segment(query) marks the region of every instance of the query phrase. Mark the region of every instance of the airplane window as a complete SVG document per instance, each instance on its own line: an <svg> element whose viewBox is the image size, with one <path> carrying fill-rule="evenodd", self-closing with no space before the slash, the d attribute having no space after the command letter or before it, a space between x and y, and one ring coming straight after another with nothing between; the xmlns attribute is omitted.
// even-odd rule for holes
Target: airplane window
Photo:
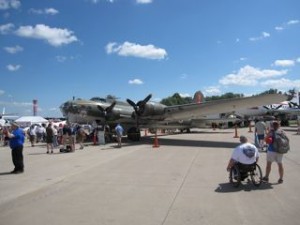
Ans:
<svg viewBox="0 0 300 225"><path fill-rule="evenodd" d="M106 102L106 99L98 97L94 97L89 100L93 101L102 102Z"/></svg>

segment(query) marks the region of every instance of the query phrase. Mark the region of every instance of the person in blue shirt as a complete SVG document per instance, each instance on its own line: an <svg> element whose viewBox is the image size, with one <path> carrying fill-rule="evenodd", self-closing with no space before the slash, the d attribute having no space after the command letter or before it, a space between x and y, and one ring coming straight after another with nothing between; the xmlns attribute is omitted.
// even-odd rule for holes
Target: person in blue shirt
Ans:
<svg viewBox="0 0 300 225"><path fill-rule="evenodd" d="M11 126L12 131L7 131L7 137L11 140L9 141L10 145L12 158L13 163L15 167L13 171L11 171L11 173L16 174L25 172L24 171L23 151L24 140L25 142L25 136L24 132L21 128L20 129L18 124L12 121Z"/></svg>
<svg viewBox="0 0 300 225"><path fill-rule="evenodd" d="M115 126L115 131L117 136L118 146L120 149L122 146L122 137L124 130L122 126L118 123L116 127Z"/></svg>

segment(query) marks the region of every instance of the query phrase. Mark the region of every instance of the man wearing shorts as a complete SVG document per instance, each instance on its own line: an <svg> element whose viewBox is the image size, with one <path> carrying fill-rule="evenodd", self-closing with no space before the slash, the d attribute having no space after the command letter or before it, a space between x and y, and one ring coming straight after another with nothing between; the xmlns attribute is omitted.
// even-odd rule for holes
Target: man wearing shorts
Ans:
<svg viewBox="0 0 300 225"><path fill-rule="evenodd" d="M264 121L261 120L259 121L255 124L255 132L257 136L259 146L257 147L261 150L262 150L264 145L264 141L266 130L266 125Z"/></svg>
<svg viewBox="0 0 300 225"><path fill-rule="evenodd" d="M275 131L277 131L279 128L279 124L276 120L274 123L273 121L273 130L271 130L267 137L267 138L271 137L272 140L268 147L267 152L267 161L265 177L264 176L263 181L268 182L269 180L269 175L271 171L271 166L273 162L276 162L278 166L279 177L278 182L279 183L283 183L283 179L284 171L282 160L283 158L283 154L276 152L275 151L273 146Z"/></svg>

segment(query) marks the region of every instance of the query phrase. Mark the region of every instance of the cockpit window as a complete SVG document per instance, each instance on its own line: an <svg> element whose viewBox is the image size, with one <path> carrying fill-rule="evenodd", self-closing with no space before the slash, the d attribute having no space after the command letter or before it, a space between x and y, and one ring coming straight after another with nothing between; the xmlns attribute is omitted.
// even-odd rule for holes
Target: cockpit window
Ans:
<svg viewBox="0 0 300 225"><path fill-rule="evenodd" d="M102 102L107 102L106 99L98 97L94 97L89 100L93 101Z"/></svg>

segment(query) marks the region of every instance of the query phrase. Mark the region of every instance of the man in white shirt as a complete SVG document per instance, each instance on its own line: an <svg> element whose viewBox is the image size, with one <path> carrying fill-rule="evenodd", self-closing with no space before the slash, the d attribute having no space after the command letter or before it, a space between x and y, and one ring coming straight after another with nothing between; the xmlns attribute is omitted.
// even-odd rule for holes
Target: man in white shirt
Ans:
<svg viewBox="0 0 300 225"><path fill-rule="evenodd" d="M248 139L244 136L240 136L240 140L241 144L235 148L230 159L227 167L227 171L230 171L231 167L233 167L235 163L240 163L245 165L249 165L253 164L258 161L259 157L259 153L258 150L255 145L252 144L248 142Z"/></svg>

